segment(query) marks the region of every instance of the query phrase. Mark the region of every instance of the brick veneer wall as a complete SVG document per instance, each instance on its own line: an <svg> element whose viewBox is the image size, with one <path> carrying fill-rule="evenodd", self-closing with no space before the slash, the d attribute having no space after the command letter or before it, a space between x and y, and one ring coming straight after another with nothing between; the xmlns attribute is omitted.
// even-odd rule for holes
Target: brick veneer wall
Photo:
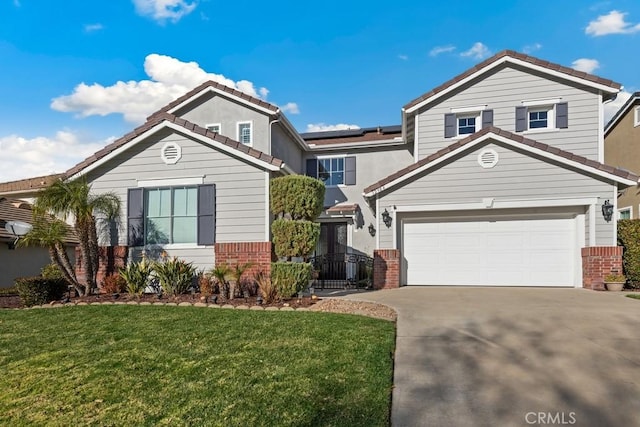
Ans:
<svg viewBox="0 0 640 427"><path fill-rule="evenodd" d="M239 263L242 264L250 262L255 265L249 268L245 274L247 278L252 277L257 273L261 271L270 275L271 262L275 260L272 250L272 242L239 242L237 243L215 243L215 260L216 266L223 264L227 264L233 266Z"/></svg>
<svg viewBox="0 0 640 427"><path fill-rule="evenodd" d="M107 246L105 247L99 247L99 265L96 280L99 290L101 287L105 277L111 274L117 273L120 268L126 265L128 257L128 246ZM84 262L79 247L76 247L75 252L76 259L75 266L75 272L80 283L85 283L84 279Z"/></svg>
<svg viewBox="0 0 640 427"><path fill-rule="evenodd" d="M398 288L400 285L400 251L396 249L380 249L378 250L374 250L373 285L374 289L381 289Z"/></svg>
<svg viewBox="0 0 640 427"><path fill-rule="evenodd" d="M581 249L582 259L583 281L583 287L588 289L599 290L604 290L604 277L612 272L622 274L623 270L622 263L622 258L623 248L619 246L607 246L605 247L586 247Z"/></svg>

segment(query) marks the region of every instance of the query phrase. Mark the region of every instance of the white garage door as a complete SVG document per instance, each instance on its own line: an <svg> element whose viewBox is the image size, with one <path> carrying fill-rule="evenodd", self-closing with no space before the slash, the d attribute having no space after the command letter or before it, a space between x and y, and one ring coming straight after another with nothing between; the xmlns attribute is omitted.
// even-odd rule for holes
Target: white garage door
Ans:
<svg viewBox="0 0 640 427"><path fill-rule="evenodd" d="M439 222L403 222L403 248L405 283L409 285L475 285L498 286L573 286L577 253L575 219L520 219L514 220Z"/></svg>

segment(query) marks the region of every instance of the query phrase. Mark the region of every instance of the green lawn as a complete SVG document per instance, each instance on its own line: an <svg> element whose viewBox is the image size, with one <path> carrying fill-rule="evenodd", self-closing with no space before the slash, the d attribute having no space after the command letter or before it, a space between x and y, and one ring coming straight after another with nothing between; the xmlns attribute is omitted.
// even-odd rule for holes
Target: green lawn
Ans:
<svg viewBox="0 0 640 427"><path fill-rule="evenodd" d="M320 313L262 312L185 307L86 306L33 310L0 310L0 425L210 425L262 425L295 426L311 425L372 426L388 425L395 330L391 322L356 316Z"/></svg>
<svg viewBox="0 0 640 427"><path fill-rule="evenodd" d="M640 294L627 294L626 297L634 299L640 299Z"/></svg>

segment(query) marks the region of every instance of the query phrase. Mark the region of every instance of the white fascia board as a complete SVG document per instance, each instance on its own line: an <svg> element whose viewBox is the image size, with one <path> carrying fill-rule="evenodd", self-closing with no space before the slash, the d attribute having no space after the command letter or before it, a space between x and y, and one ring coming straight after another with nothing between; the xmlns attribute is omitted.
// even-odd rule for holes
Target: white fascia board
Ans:
<svg viewBox="0 0 640 427"><path fill-rule="evenodd" d="M183 185L202 185L204 182L204 176L198 176L194 177L167 178L150 179L144 180L137 180L137 187L163 187Z"/></svg>
<svg viewBox="0 0 640 427"><path fill-rule="evenodd" d="M569 207L572 206L588 206L595 205L598 201L597 197L589 198L567 198L545 199L493 199L489 206L484 200L471 201L465 202L440 203L417 205L400 205L395 207L395 211L401 213L424 212L450 211L471 210L483 210L490 211L496 209L527 208Z"/></svg>
<svg viewBox="0 0 640 427"><path fill-rule="evenodd" d="M367 142L360 142L325 145L326 144L319 145L315 145L311 142L308 147L309 151L325 151L342 150L348 148L374 148L381 147L398 146L403 145L406 143L404 139L402 140L391 139L387 140L382 140Z"/></svg>
<svg viewBox="0 0 640 427"><path fill-rule="evenodd" d="M412 113L421 108L425 105L455 90L481 75L507 62L509 62L517 65L562 79L578 83L582 85L594 88L610 94L614 94L619 92L619 90L611 87L560 72L511 57L505 56L470 75L440 92L407 109L406 113Z"/></svg>
<svg viewBox="0 0 640 427"><path fill-rule="evenodd" d="M450 112L453 113L467 113L484 111L487 107L489 105L485 104L483 105L461 107L450 108Z"/></svg>
<svg viewBox="0 0 640 427"><path fill-rule="evenodd" d="M176 106L167 111L172 114L176 111L192 102L207 93L212 92L219 95L233 100L240 103L251 107L265 113L273 116L276 112L244 99L224 91L215 88L209 85L208 87L190 97Z"/></svg>
<svg viewBox="0 0 640 427"><path fill-rule="evenodd" d="M302 138L291 123L280 109L279 109L273 114L278 116L279 119L289 133L303 149L308 150L309 146L307 142Z"/></svg>
<svg viewBox="0 0 640 427"><path fill-rule="evenodd" d="M162 121L150 129L134 138L120 147L70 177L69 179L75 179L101 166L135 145L158 132L166 128L170 128L177 132L188 135L190 137L198 140L219 150L247 161L259 167L273 171L279 171L280 167L270 164L212 139L188 130L183 127L167 121Z"/></svg>
<svg viewBox="0 0 640 427"><path fill-rule="evenodd" d="M561 102L562 98L558 97L553 98L539 99L524 100L521 102L522 106L530 107L531 106L542 106L553 105L557 104Z"/></svg>
<svg viewBox="0 0 640 427"><path fill-rule="evenodd" d="M487 141L489 138L506 144L558 162L604 178L631 186L638 184L634 181L617 176L562 157L530 146L526 144L520 144L508 138L490 132L470 143L448 153L443 156L412 171L377 189L364 194L365 197L370 197L414 176L445 162L462 151L467 150Z"/></svg>
<svg viewBox="0 0 640 427"><path fill-rule="evenodd" d="M640 100L640 97L635 96L631 96L622 108L624 109L618 113L617 113L614 121L608 123L604 130L605 135L625 116L630 108L635 105L637 100ZM612 100L607 102L612 102Z"/></svg>

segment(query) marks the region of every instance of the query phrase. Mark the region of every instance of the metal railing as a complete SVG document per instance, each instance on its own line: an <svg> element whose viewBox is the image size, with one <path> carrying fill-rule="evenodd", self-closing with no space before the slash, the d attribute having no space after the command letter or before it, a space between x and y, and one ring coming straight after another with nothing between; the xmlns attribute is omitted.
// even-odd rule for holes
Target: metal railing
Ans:
<svg viewBox="0 0 640 427"><path fill-rule="evenodd" d="M352 254L327 254L310 258L309 262L313 265L314 271L314 279L311 285L317 289L335 289L358 288L369 288L372 286L373 268L373 258L364 255Z"/></svg>

